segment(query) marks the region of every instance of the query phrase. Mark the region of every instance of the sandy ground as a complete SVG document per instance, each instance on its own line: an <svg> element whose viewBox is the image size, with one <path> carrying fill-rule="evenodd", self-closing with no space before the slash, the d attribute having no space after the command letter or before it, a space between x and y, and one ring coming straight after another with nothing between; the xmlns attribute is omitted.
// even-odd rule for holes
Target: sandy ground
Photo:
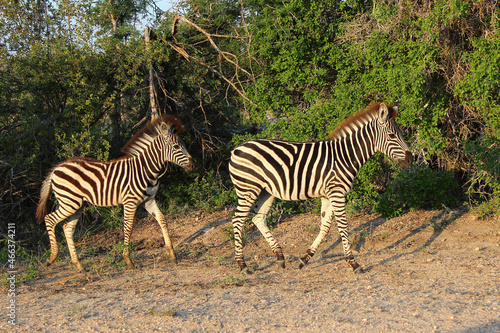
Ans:
<svg viewBox="0 0 500 333"><path fill-rule="evenodd" d="M1 316L0 329L15 332L111 332L124 331L137 332L162 331L205 332L483 332L500 333L500 219L479 220L463 209L450 214L443 211L416 211L399 218L387 220L373 214L362 214L350 218L351 239L356 259L366 271L355 275L343 259L342 248L336 228L332 230L308 265L299 271L297 260L312 242L319 230L319 216L308 214L285 217L274 227L273 232L282 245L287 261L286 269L279 268L267 244L255 227L248 224L245 251L247 262L254 270L253 274L240 274L233 256L233 243L227 238L232 210L226 208L212 214L200 213L167 219L179 261L177 265L162 257L162 235L156 222L148 218L138 221L133 233L135 270L126 270L114 245L122 239L121 231L117 230L80 240L77 244L81 261L90 272L86 276L78 273L71 264L66 248L52 267L40 267L37 278L16 286L16 326L9 325L7 315ZM4 288L1 299L3 304L8 304L10 298Z"/></svg>

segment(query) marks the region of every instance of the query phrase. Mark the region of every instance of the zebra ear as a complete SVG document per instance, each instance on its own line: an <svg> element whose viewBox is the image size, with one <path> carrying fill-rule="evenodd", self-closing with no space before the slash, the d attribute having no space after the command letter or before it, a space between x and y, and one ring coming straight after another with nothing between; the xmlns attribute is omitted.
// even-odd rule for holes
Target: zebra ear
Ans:
<svg viewBox="0 0 500 333"><path fill-rule="evenodd" d="M165 136L169 136L176 133L177 129L175 125L169 125L165 123L162 123L160 127L160 129L161 133Z"/></svg>
<svg viewBox="0 0 500 333"><path fill-rule="evenodd" d="M395 106L392 106L390 110L392 111L390 115L392 119L394 119L398 116L399 106L397 105L393 105Z"/></svg>
<svg viewBox="0 0 500 333"><path fill-rule="evenodd" d="M385 103L381 103L378 110L378 114L379 120L381 123L385 123L389 118L390 117L389 110L386 104Z"/></svg>

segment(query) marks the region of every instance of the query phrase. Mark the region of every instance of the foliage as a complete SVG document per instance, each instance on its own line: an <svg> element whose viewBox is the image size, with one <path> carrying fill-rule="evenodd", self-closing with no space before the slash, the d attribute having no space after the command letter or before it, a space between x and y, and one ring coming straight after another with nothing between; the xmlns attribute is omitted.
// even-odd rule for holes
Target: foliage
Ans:
<svg viewBox="0 0 500 333"><path fill-rule="evenodd" d="M194 207L210 212L229 204L236 203L236 195L232 186L219 174L215 174L211 171L203 177L196 178L188 187L188 192L191 198L191 202Z"/></svg>
<svg viewBox="0 0 500 333"><path fill-rule="evenodd" d="M369 2L361 1L311 1L298 0L285 2L277 1L255 1L249 3L250 13L256 13L247 19L250 23L249 31L253 38L250 52L256 59L256 68L259 72L253 85L249 87L248 95L260 106L252 111L252 118L261 121L269 117L279 116L300 105L321 100L328 96L328 87L332 82L332 78L337 74L331 56L339 51L339 47L335 42L340 26L346 19L354 14L366 10L365 4L369 6Z"/></svg>
<svg viewBox="0 0 500 333"><path fill-rule="evenodd" d="M279 20L274 25L264 20L263 37L253 43L267 55L260 63L263 74L256 79L256 87L262 86L255 98L263 108L255 111L255 119L271 119L260 136L304 141L320 139L341 120L351 113L367 105L372 100L383 99L391 103L398 99L402 112L399 121L417 157L418 164L425 160L434 169L454 170L461 179L473 202L479 202L477 198L494 199L498 182L498 174L494 167L497 163L485 163L481 161L498 161L497 149L500 139L498 128L498 101L499 46L497 6L487 1L442 1L428 2L406 1L395 3L374 2L371 10L358 10L355 16L344 15L328 27L315 25L322 12L315 3L297 2L287 3L276 14L279 19L291 7L294 14L287 18L290 23L283 29ZM376 185L364 176L362 171L358 176L354 190L349 196L351 200L357 197L356 191L361 187L372 188ZM314 29L319 29L334 42L314 45L319 39L309 40L302 35L314 36ZM490 147L489 158L479 154L481 147ZM302 20L309 22L311 27L301 26ZM377 175L379 179L385 177L383 172ZM299 80L307 76L306 84ZM305 51L309 46L315 53ZM465 176L463 170L472 170ZM377 201L376 195L368 201Z"/></svg>
<svg viewBox="0 0 500 333"><path fill-rule="evenodd" d="M500 82L500 40L497 34L496 38L489 38L479 39L474 42L474 50L464 55L464 60L470 64L470 72L455 88L455 93L461 98L464 108L475 108L483 119L486 126L479 130L479 135L475 140L471 140L465 143L465 151L472 162L468 185L466 191L473 203L479 204L478 211L480 217L495 214L500 214L500 116Z"/></svg>
<svg viewBox="0 0 500 333"><path fill-rule="evenodd" d="M477 214L482 218L493 214L500 215L500 145L498 140L491 138L481 140L477 143L469 143L467 146L468 151L473 157L475 166L474 171L469 179L468 187L466 192L474 203L478 205Z"/></svg>
<svg viewBox="0 0 500 333"><path fill-rule="evenodd" d="M389 163L384 163L383 154L377 153L370 159L367 162L359 171L354 181L352 190L347 194L347 200L353 204L357 212L363 208L370 207L374 205L378 202L380 194L385 187L385 184L388 179L387 175L389 174L391 170L394 170Z"/></svg>
<svg viewBox="0 0 500 333"><path fill-rule="evenodd" d="M453 208L460 204L459 187L453 176L452 172L442 172L437 170L433 170L425 165L415 165L407 169L402 169L398 170L393 174L394 180L389 183L384 194L382 194L379 201L374 205L373 210L388 218L400 216L405 212L409 210L424 209L439 209L443 205Z"/></svg>
<svg viewBox="0 0 500 333"><path fill-rule="evenodd" d="M189 178L182 174L182 172L175 176L167 178L165 175L160 182L160 188L157 197L157 201L161 203L163 202L168 204L165 208L169 214L174 214L187 211L181 207L190 207L186 210L199 209L209 212L212 212L218 208L236 203L236 196L233 188L228 176L223 176L223 173L216 173L213 169L201 175L195 172L188 174Z"/></svg>
<svg viewBox="0 0 500 333"><path fill-rule="evenodd" d="M89 215L88 219L93 221L96 226L94 233L99 230L111 230L123 227L124 219L122 206L106 207L99 207L91 205L85 210ZM98 219L98 223L94 222Z"/></svg>
<svg viewBox="0 0 500 333"><path fill-rule="evenodd" d="M110 251L107 252L106 257L107 262L109 262L111 266L118 268L125 267L126 263L123 259L123 252L125 248L125 246L121 241L111 247ZM129 250L132 250L133 243L129 243ZM132 259L134 257L134 253L132 251L131 255Z"/></svg>

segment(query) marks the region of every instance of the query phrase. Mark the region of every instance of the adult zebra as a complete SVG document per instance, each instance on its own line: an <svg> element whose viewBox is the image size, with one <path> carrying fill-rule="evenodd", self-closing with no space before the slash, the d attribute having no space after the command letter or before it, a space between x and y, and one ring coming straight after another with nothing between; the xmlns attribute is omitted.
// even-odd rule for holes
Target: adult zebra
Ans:
<svg viewBox="0 0 500 333"><path fill-rule="evenodd" d="M86 158L78 157L67 160L56 165L48 174L42 186L37 212L38 223L45 222L51 244L51 254L46 265L52 264L57 257L59 251L55 235L55 227L59 222L68 219L63 228L72 261L79 271L85 270L78 259L73 239L74 230L81 214L84 201L97 206L113 206L122 204L124 208L124 247L123 256L129 268L134 268L129 255L129 244L137 206L145 201L145 209L156 218L162 230L166 248L171 259L177 262L169 235L166 222L154 199L159 185L158 181L161 169L167 161L172 162L182 167L187 171L192 171L194 167L193 160L187 151L184 143L177 134L183 129L183 125L177 118L167 115L162 115L149 122L146 126L133 136L121 150L126 155L113 161L102 161ZM51 187L59 204L55 211L47 215L47 203Z"/></svg>
<svg viewBox="0 0 500 333"><path fill-rule="evenodd" d="M257 140L248 142L233 150L229 165L230 175L236 190L238 203L232 222L234 230L235 246L235 258L241 270L247 267L243 255L242 228L254 202L257 200L252 221L267 240L281 267L286 267L282 250L266 225L266 216L275 197L285 200L304 200L315 197L321 197L322 201L321 214L322 220L319 234L299 263L299 268L303 267L316 252L319 245L329 230L334 217L342 240L345 259L357 273L363 270L353 257L348 239L348 228L345 210L345 197L351 189L355 176L364 163L375 153L379 151L396 160L403 167L408 167L412 162L412 155L394 119L397 115L398 106L390 106L382 102L377 102L347 118L330 135L330 140L318 142L290 142L275 140Z"/></svg>

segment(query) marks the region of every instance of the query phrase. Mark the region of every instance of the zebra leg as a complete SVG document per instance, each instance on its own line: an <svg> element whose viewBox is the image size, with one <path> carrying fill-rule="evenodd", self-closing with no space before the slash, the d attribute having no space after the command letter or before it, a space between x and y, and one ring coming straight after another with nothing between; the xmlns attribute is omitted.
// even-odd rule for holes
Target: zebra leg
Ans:
<svg viewBox="0 0 500 333"><path fill-rule="evenodd" d="M270 209L271 208L274 197L270 194L263 190L258 198L257 204L255 208L256 215L252 218L252 222L255 224L270 246L277 258L277 263L283 268L285 268L285 261L282 249L279 244L273 236L267 225L266 220L266 216Z"/></svg>
<svg viewBox="0 0 500 333"><path fill-rule="evenodd" d="M81 209L67 219L69 220L63 227L64 232L69 250L71 258L71 262L75 265L80 272L85 271L84 267L83 267L78 258L73 238L74 229L81 215Z"/></svg>
<svg viewBox="0 0 500 333"><path fill-rule="evenodd" d="M329 199L322 197L321 218L321 224L319 233L315 240L306 252L306 253L300 260L299 265L299 269L303 268L308 262L312 256L316 253L317 249L330 229L333 218L333 208L331 204Z"/></svg>
<svg viewBox="0 0 500 333"><path fill-rule="evenodd" d="M335 208L334 213L337 224L338 230L342 240L345 259L353 269L355 273L362 273L363 271L362 267L356 262L352 253L351 250L348 235L349 237L348 225L346 217L345 206L345 194L339 193L340 195L332 200L332 204Z"/></svg>
<svg viewBox="0 0 500 333"><path fill-rule="evenodd" d="M239 195L238 204L233 217L232 222L234 233L235 255L235 259L241 271L248 267L247 266L244 259L243 252L243 243L242 238L243 226L246 220L251 209L252 205L256 198L252 192L250 195L246 195L246 199Z"/></svg>
<svg viewBox="0 0 500 333"><path fill-rule="evenodd" d="M75 209L68 206L64 205L60 202L56 210L53 212L45 216L44 221L45 219L46 228L49 236L51 253L47 261L46 265L49 266L55 261L58 256L59 252L57 241L55 234L55 228L57 224L74 214L80 208Z"/></svg>
<svg viewBox="0 0 500 333"><path fill-rule="evenodd" d="M161 228L164 237L165 245L167 251L170 258L177 264L177 259L170 239L167 225L163 214L158 207L156 202L154 198L149 200L145 204L145 208L150 214L154 216Z"/></svg>
<svg viewBox="0 0 500 333"><path fill-rule="evenodd" d="M126 262L129 269L133 269L134 265L130 258L130 248L129 250L130 239L133 227L137 205L136 203L128 203L124 205L124 244L123 257Z"/></svg>
<svg viewBox="0 0 500 333"><path fill-rule="evenodd" d="M65 218L60 219L60 218L54 219L57 215L58 210L56 210L56 211L50 214L45 217L46 228L49 236L51 253L50 256L47 261L46 265L48 266L52 264L56 259L57 258L59 253L59 249L57 244L57 240L55 234L55 226Z"/></svg>

